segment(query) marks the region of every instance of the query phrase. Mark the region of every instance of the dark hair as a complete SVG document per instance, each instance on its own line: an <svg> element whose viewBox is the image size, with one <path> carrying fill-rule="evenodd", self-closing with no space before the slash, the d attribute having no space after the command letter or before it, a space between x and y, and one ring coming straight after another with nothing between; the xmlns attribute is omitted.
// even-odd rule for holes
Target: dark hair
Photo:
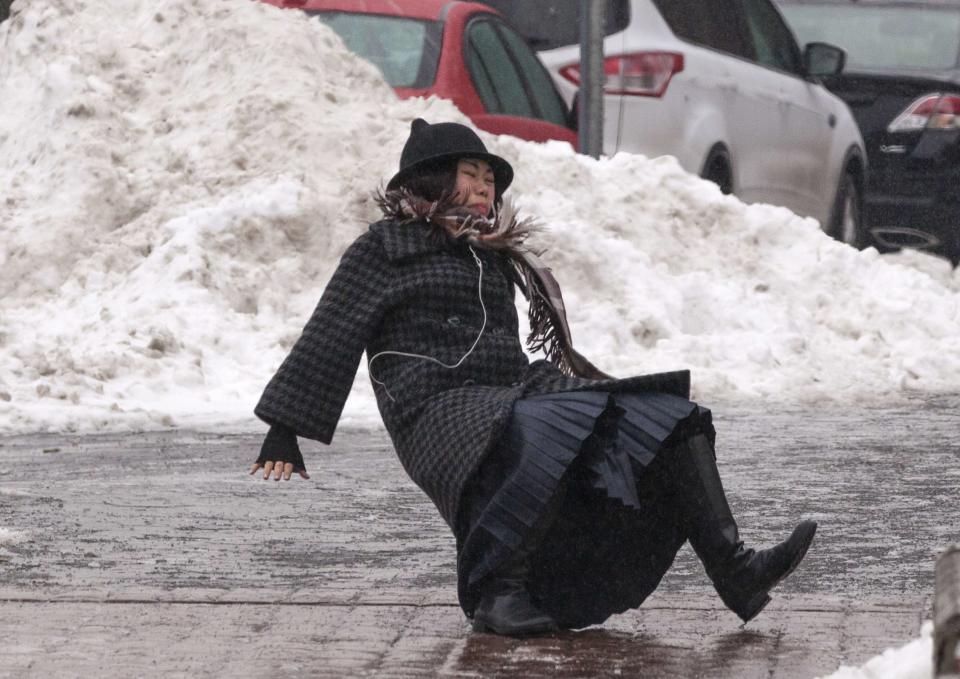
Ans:
<svg viewBox="0 0 960 679"><path fill-rule="evenodd" d="M448 158L419 167L416 172L405 179L391 190L378 189L372 196L385 215L393 216L401 194L408 192L430 202L439 202L450 205L454 199L458 168L460 158ZM496 192L493 207L494 211L499 211L503 201L502 196Z"/></svg>
<svg viewBox="0 0 960 679"><path fill-rule="evenodd" d="M405 194L412 194L427 201L448 203L452 202L456 183L458 161L449 159L420 168L401 183L390 189L378 188L373 194L373 199L386 217L401 218L403 198Z"/></svg>
<svg viewBox="0 0 960 679"><path fill-rule="evenodd" d="M413 194L431 202L438 201L442 199L452 198L456 186L458 163L458 159L446 159L427 165L419 170L404 181L397 188L406 190Z"/></svg>

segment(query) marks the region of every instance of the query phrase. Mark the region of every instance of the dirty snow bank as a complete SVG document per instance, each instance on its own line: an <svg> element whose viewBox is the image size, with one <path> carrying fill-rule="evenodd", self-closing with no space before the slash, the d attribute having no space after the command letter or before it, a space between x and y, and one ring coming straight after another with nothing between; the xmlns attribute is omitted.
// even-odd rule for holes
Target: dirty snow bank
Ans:
<svg viewBox="0 0 960 679"><path fill-rule="evenodd" d="M227 424L257 426L249 414L260 391L297 336L343 249L376 215L369 191L393 173L411 118L464 120L446 101L397 101L373 67L351 56L332 32L298 13L243 0L197 3L180 0L34 0L14 3L14 16L0 27L0 202L0 432ZM823 236L815 223L770 206L746 206L681 170L672 159L622 155L599 161L576 156L562 143L542 145L486 136L490 149L507 157L518 171L513 192L522 208L540 216L549 227L541 241L564 289L577 346L603 368L618 374L691 367L697 397L706 400L896 400L908 394L960 390L960 278L922 259L855 252ZM362 368L344 417L347 425L377 420L372 393Z"/></svg>

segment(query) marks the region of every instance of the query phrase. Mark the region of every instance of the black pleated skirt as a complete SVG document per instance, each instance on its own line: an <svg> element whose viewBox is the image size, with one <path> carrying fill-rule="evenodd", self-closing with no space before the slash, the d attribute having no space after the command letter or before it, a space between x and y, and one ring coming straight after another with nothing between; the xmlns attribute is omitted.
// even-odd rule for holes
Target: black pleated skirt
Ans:
<svg viewBox="0 0 960 679"><path fill-rule="evenodd" d="M483 580L530 542L540 545L532 555L530 589L537 602L562 625L573 628L600 623L612 614L638 607L656 587L686 539L681 509L668 483L664 483L658 459L678 438L699 432L714 436L709 411L686 399L666 393L612 393L584 391L533 396L516 402L508 430L466 489L459 519L458 581L461 606L472 616Z"/></svg>

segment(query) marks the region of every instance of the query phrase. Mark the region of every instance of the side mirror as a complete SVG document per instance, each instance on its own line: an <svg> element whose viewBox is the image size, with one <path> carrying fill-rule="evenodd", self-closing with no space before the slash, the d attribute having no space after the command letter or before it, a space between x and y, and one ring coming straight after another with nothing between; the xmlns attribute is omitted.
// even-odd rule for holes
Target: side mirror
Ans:
<svg viewBox="0 0 960 679"><path fill-rule="evenodd" d="M846 52L840 48L823 42L812 42L805 45L803 56L804 68L808 76L831 76L840 74L845 66L846 58Z"/></svg>

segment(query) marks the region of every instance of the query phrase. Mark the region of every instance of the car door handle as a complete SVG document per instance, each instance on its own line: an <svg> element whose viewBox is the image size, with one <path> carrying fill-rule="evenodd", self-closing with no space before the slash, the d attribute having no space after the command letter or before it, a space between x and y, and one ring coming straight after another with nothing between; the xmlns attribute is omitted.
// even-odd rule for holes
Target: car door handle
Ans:
<svg viewBox="0 0 960 679"><path fill-rule="evenodd" d="M831 113L828 116L827 121L830 128L835 128L837 123L837 118L835 114Z"/></svg>

